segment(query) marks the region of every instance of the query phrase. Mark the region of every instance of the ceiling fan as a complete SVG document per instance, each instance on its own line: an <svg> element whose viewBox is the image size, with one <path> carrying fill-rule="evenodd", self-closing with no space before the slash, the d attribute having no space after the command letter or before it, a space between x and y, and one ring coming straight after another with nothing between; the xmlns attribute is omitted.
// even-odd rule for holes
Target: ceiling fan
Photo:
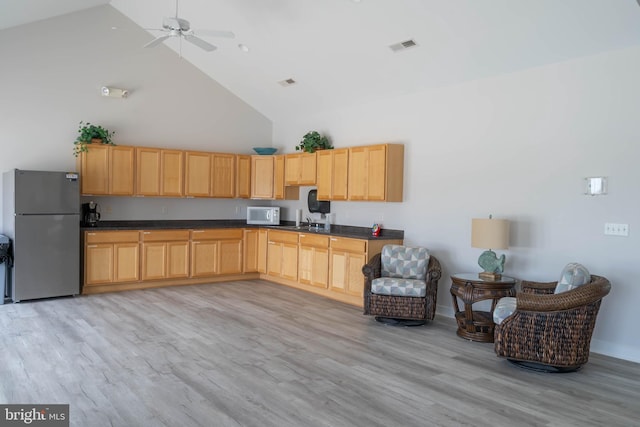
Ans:
<svg viewBox="0 0 640 427"><path fill-rule="evenodd" d="M178 17L178 0L176 0L176 12L174 17L167 17L163 18L163 23L162 28L147 28L147 30L164 32L164 34L156 38L150 42L144 45L144 48L154 47L172 37L179 37L180 41L180 54L181 52L181 43L182 39L195 45L208 52L216 50L216 46L204 40L196 35L193 29L191 29L189 21ZM206 30L197 30L198 35L217 37L234 38L234 33L230 31Z"/></svg>

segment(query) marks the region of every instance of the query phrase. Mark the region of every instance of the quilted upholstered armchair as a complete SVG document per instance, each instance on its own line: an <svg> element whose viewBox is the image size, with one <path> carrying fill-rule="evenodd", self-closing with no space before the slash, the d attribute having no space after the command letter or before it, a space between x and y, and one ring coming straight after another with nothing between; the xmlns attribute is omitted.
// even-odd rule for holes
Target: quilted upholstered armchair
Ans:
<svg viewBox="0 0 640 427"><path fill-rule="evenodd" d="M566 372L576 370L588 361L592 334L602 299L610 290L610 282L604 277L592 275L586 284L560 293L556 290L557 282L546 283L522 281L522 291L515 296L515 311L495 326L494 343L496 354L524 367L549 372Z"/></svg>
<svg viewBox="0 0 640 427"><path fill-rule="evenodd" d="M364 301L364 314L375 316L377 320L387 323L407 325L420 325L434 318L435 313L438 282L441 276L441 266L437 259L428 253L426 248L395 245L385 245L380 254L375 255L362 269L365 278Z"/></svg>

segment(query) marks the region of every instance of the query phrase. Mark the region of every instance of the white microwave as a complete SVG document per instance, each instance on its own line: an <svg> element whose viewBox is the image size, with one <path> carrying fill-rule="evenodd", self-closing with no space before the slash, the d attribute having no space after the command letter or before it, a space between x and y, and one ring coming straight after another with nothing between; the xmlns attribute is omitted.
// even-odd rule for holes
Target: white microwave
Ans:
<svg viewBox="0 0 640 427"><path fill-rule="evenodd" d="M280 225L280 207L247 207L247 224L266 225Z"/></svg>

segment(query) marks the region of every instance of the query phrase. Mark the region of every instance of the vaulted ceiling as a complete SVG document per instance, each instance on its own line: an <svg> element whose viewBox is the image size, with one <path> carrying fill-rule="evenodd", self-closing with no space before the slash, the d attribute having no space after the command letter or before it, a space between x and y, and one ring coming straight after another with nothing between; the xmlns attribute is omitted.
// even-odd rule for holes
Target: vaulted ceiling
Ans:
<svg viewBox="0 0 640 427"><path fill-rule="evenodd" d="M208 53L188 43L180 44L177 38L168 39L161 48L169 47L272 120L284 119L292 114L310 114L436 87L489 77L640 44L640 7L635 0L295 0L180 0L178 16L189 21L197 34L199 29L229 30L235 33L235 39L201 37L219 48ZM175 16L175 0L0 0L0 30L102 4L110 4L142 28L160 28L164 17ZM412 39L416 46L394 52L389 46ZM285 87L278 82L294 79L294 84ZM149 42L160 33L149 31ZM248 52L239 49L240 43L248 48Z"/></svg>

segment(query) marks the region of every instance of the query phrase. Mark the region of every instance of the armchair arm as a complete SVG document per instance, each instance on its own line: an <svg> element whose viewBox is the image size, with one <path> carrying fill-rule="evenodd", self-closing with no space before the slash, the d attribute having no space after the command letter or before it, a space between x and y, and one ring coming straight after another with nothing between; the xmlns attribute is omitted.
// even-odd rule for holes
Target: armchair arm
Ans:
<svg viewBox="0 0 640 427"><path fill-rule="evenodd" d="M521 282L522 292L528 294L553 294L557 285L557 281L551 282L544 282L526 281L524 280Z"/></svg>
<svg viewBox="0 0 640 427"><path fill-rule="evenodd" d="M371 283L375 278L379 278L381 275L381 254L379 253L374 255L372 259L366 264L363 266L362 271L365 277L365 292L370 291L371 287Z"/></svg>
<svg viewBox="0 0 640 427"><path fill-rule="evenodd" d="M522 292L516 295L517 306L516 311L530 311L547 312L568 310L577 307L590 304L602 298L610 292L610 282L601 276L591 275L592 281L575 289L557 294L541 295L531 294Z"/></svg>
<svg viewBox="0 0 640 427"><path fill-rule="evenodd" d="M432 255L430 255L429 259L429 263L427 269L427 282L433 283L437 284L442 275L441 266L437 258Z"/></svg>

